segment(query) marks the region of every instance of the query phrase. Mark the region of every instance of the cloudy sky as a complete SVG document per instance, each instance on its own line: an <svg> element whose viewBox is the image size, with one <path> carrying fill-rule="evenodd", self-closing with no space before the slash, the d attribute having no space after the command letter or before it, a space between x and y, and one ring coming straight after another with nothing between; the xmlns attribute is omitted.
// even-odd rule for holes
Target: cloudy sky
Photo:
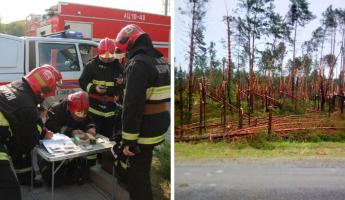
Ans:
<svg viewBox="0 0 345 200"><path fill-rule="evenodd" d="M7 23L18 20L23 20L30 14L41 14L45 13L45 9L57 4L59 0L19 0L15 1L11 0L7 0L5 1L1 1L0 8L0 16L2 19L2 23ZM68 2L84 4L115 8L125 9L145 12L152 13L163 14L164 12L163 0L62 0L62 2Z"/></svg>

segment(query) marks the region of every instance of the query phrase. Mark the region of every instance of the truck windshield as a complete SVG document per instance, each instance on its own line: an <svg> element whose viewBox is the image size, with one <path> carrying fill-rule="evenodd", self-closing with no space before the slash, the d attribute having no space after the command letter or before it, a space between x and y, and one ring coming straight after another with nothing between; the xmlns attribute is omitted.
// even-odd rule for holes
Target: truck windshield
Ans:
<svg viewBox="0 0 345 200"><path fill-rule="evenodd" d="M79 61L78 60L76 48L74 44L69 44L47 43L39 43L39 64L41 65L46 64L50 64L54 66L60 71L80 71Z"/></svg>
<svg viewBox="0 0 345 200"><path fill-rule="evenodd" d="M97 55L97 46L88 44L79 44L79 48L81 57L82 59L83 65L85 68L85 66L90 60Z"/></svg>

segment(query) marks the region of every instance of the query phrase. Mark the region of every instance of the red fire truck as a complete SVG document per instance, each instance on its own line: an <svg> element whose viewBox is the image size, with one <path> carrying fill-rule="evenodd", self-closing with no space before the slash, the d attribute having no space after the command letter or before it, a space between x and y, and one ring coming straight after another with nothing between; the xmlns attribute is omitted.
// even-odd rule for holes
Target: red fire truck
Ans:
<svg viewBox="0 0 345 200"><path fill-rule="evenodd" d="M47 10L47 14L42 16L30 15L27 19L27 25L26 36L41 36L62 31L68 26L70 31L81 32L85 38L87 38L98 41L105 37L114 38L121 28L128 24L137 24L151 36L155 47L163 53L165 58L169 61L170 55L170 32L171 28L170 23L170 16L159 15L127 10L102 7L97 6L85 5L73 3L59 2L57 5L53 6Z"/></svg>

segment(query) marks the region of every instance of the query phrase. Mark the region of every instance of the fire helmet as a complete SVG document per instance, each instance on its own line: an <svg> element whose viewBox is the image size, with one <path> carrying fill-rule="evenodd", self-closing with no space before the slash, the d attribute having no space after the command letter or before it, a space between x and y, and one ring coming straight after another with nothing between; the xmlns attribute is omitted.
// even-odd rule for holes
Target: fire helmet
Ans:
<svg viewBox="0 0 345 200"><path fill-rule="evenodd" d="M44 99L55 95L55 92L58 86L58 82L61 80L57 80L56 77L58 74L52 70L53 66L47 67L38 67L34 69L28 74L24 76L24 78L30 86L32 90L34 93L39 95Z"/></svg>
<svg viewBox="0 0 345 200"><path fill-rule="evenodd" d="M89 108L89 100L88 95L87 93L83 91L80 91L75 93L67 95L67 100L68 104L67 109L68 110L77 116L77 117L82 118L86 117L86 114Z"/></svg>
<svg viewBox="0 0 345 200"><path fill-rule="evenodd" d="M120 52L122 53L126 53L131 50L135 42L141 35L146 34L139 26L134 24L130 24L121 29L117 36L115 40L115 44L117 48L118 47Z"/></svg>
<svg viewBox="0 0 345 200"><path fill-rule="evenodd" d="M62 80L62 76L60 72L60 71L53 66L51 65L46 64L39 67L42 68L46 68L52 72L55 77L57 84L58 87L62 87L63 85Z"/></svg>
<svg viewBox="0 0 345 200"><path fill-rule="evenodd" d="M99 44L98 47L98 51L99 57L100 57L102 61L109 62L113 60L114 60L115 46L114 42L110 39L106 37L107 38L102 39Z"/></svg>

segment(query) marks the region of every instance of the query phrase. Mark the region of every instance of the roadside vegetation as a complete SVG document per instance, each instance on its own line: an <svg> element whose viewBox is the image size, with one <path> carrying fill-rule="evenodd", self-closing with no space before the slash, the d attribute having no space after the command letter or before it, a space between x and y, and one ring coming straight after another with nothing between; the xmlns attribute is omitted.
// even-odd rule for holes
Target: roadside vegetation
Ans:
<svg viewBox="0 0 345 200"><path fill-rule="evenodd" d="M154 199L159 200L165 200L170 199L171 190L170 183L171 164L170 157L170 142L165 142L157 148L154 152L153 163L152 167L151 180L153 187Z"/></svg>
<svg viewBox="0 0 345 200"><path fill-rule="evenodd" d="M217 142L179 143L175 143L175 158L177 161L190 160L205 160L250 159L273 158L295 159L314 158L336 159L337 158L345 158L345 133L341 131L338 131L330 133L310 130L303 133L290 133L284 137L273 134L270 138L264 133L260 133L246 139L242 138L231 142L227 142L221 141Z"/></svg>
<svg viewBox="0 0 345 200"><path fill-rule="evenodd" d="M6 24L1 22L1 15L0 17L0 33L2 33L17 36L24 36L25 34L25 22L24 20L20 21L16 21L9 23Z"/></svg>
<svg viewBox="0 0 345 200"><path fill-rule="evenodd" d="M212 160L220 160L243 159L281 158L286 159L305 159L309 158L330 159L340 159L345 157L345 143L341 142L292 142L288 141L282 142L268 142L261 146L260 149L244 141L240 142L234 143L223 143L225 142L212 143L204 142L196 144L177 143L175 147L175 160L178 161Z"/></svg>

